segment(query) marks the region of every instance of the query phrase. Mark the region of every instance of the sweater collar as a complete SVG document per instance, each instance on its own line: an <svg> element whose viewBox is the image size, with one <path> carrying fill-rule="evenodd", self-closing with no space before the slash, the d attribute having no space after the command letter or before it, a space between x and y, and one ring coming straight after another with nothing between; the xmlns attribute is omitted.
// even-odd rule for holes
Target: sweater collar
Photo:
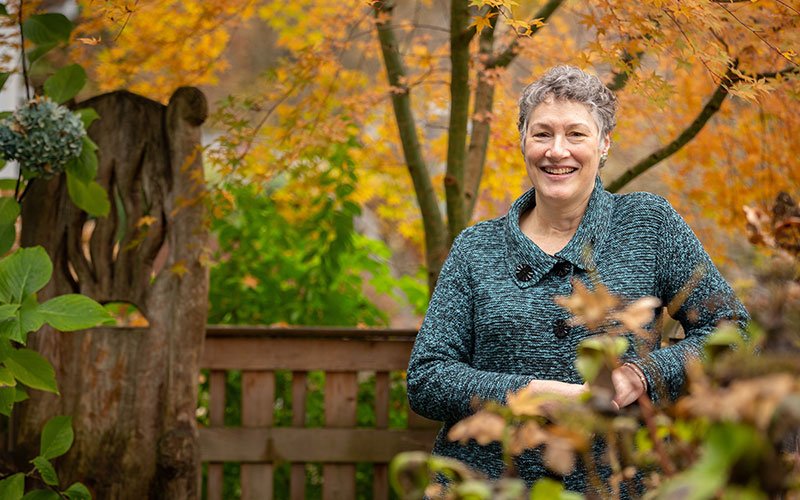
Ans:
<svg viewBox="0 0 800 500"><path fill-rule="evenodd" d="M565 261L583 270L594 269L594 256L608 228L611 216L612 195L605 190L598 175L585 213L576 232L566 246L553 256L547 254L522 233L519 223L520 214L535 204L535 190L531 188L513 203L506 217L505 226L507 249L506 265L513 280L522 288L534 285L557 264Z"/></svg>

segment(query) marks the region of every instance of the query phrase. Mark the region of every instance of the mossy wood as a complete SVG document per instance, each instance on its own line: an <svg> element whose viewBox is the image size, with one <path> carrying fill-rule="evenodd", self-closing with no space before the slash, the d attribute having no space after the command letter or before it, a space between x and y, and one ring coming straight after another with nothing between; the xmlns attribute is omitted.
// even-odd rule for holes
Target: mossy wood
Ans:
<svg viewBox="0 0 800 500"><path fill-rule="evenodd" d="M89 128L89 136L99 145L98 183L108 191L112 206L110 216L92 221L69 200L64 175L48 181L35 181L23 203L21 241L23 246L43 245L54 262L54 277L40 295L40 300L67 293L82 293L102 303L116 301L132 303L148 318L148 329L101 328L68 334L49 331L47 327L30 338L31 346L47 357L56 369L61 397L32 391L31 399L21 407L16 420L16 449L22 457L26 448L38 445L38 436L46 419L55 414L73 415L76 443L58 465L59 475L67 484L78 479L91 489L96 498L198 498L199 457L195 419L198 371L207 315L208 278L202 259L207 243L203 198L205 192L201 159L201 126L207 116L207 103L201 91L184 87L175 92L167 106L124 91L101 95L77 106L94 108L101 117Z"/></svg>

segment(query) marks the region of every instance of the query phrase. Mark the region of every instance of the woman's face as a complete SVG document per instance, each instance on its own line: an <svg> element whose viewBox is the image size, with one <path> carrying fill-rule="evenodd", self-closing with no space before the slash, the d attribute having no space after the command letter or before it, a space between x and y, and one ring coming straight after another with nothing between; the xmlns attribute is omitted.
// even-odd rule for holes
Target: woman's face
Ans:
<svg viewBox="0 0 800 500"><path fill-rule="evenodd" d="M536 191L537 201L557 202L566 203L587 201L593 189L599 166L600 156L609 146L609 136L601 138L598 125L586 106L579 102L549 99L536 107L529 117L524 149L524 154L527 172Z"/></svg>

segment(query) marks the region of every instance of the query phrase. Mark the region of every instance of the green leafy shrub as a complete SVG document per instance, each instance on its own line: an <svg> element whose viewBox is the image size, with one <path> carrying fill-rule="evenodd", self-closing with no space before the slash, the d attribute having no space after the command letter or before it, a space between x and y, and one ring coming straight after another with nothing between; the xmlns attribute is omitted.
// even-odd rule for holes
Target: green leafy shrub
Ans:
<svg viewBox="0 0 800 500"><path fill-rule="evenodd" d="M29 333L38 331L45 323L60 331L81 330L114 321L102 306L88 297L77 294L61 295L39 304L37 294L50 280L52 273L52 262L42 247L20 248L0 260L0 414L10 416L15 403L25 400L29 389L58 393L54 370L48 361L37 352L24 347ZM28 474L21 472L13 473L0 480L0 498L7 500L22 499L25 488L25 477L37 474L48 489L40 491L38 498L68 498L72 500L92 498L82 483L76 483L59 492L59 479L51 461L67 452L72 443L73 435L70 416L56 416L48 421L42 432L39 455L31 459L32 469Z"/></svg>
<svg viewBox="0 0 800 500"><path fill-rule="evenodd" d="M348 151L359 146L352 141L344 144L331 144L328 150L310 154L306 160L319 166L318 194L310 196L304 206L290 207L282 205L277 194L284 189L292 189L301 184L288 173L266 186L244 181L226 183L220 187L211 228L217 243L212 259L209 299L209 324L327 325L331 326L386 325L388 319L364 291L367 284L378 294L387 295L420 311L428 304L425 276L394 277L389 267L390 250L384 243L357 234L354 220L362 211L352 198L357 184L356 167ZM324 426L324 372L312 371L307 374L306 427ZM275 426L292 426L291 372L277 370L274 415ZM241 425L241 372L229 371L226 383L225 425ZM360 378L357 409L357 426L374 426L374 375ZM390 428L405 427L405 380L398 374L392 373L390 392ZM240 497L239 464L225 463L223 497L231 499ZM322 464L306 464L306 497L321 498ZM288 464L275 464L275 498L288 498L290 469ZM372 464L357 464L357 487L359 492L368 493L372 479ZM207 426L208 385L205 380L200 389L200 422Z"/></svg>

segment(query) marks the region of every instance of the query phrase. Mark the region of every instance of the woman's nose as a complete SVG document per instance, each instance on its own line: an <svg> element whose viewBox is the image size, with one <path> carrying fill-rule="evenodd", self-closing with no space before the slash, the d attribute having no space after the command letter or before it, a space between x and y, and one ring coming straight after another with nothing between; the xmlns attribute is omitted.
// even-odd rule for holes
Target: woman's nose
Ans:
<svg viewBox="0 0 800 500"><path fill-rule="evenodd" d="M547 153L547 157L555 159L560 159L566 157L569 153L566 147L565 140L562 136L556 135L553 139L553 141Z"/></svg>

